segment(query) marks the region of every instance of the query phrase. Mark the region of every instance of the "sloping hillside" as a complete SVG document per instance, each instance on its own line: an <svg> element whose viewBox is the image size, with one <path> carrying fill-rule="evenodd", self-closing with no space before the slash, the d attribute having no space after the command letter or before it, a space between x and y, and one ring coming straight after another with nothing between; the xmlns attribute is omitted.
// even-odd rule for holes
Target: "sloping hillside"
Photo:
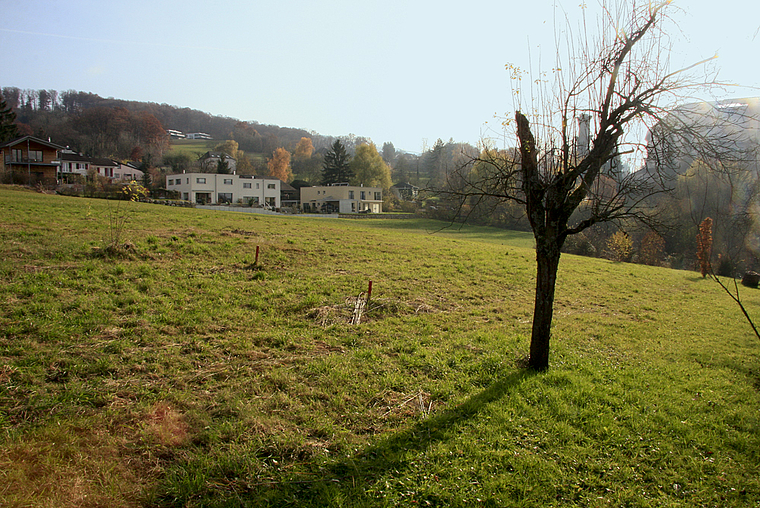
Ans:
<svg viewBox="0 0 760 508"><path fill-rule="evenodd" d="M272 217L55 196L0 187L0 471L4 471L0 499L7 506L591 506L753 506L760 503L760 347L737 310L716 285L694 273L564 255L560 269L550 370L538 375L524 369L532 308L534 257L530 235L486 228L443 229L435 221L344 221L307 217ZM126 219L118 257L102 253L114 223L109 217ZM361 325L348 324L356 298L373 281L372 297ZM753 313L759 307L760 293L747 290L742 296Z"/></svg>

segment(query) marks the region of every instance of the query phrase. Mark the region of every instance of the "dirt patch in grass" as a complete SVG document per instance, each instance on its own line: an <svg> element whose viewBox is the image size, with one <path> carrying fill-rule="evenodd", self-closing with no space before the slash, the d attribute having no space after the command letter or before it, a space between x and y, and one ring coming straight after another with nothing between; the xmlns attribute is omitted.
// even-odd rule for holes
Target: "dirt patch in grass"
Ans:
<svg viewBox="0 0 760 508"><path fill-rule="evenodd" d="M161 444L165 446L178 446L184 444L189 440L190 428L186 422L184 415L177 410L166 403L161 402L155 404L147 416L146 427L147 431Z"/></svg>

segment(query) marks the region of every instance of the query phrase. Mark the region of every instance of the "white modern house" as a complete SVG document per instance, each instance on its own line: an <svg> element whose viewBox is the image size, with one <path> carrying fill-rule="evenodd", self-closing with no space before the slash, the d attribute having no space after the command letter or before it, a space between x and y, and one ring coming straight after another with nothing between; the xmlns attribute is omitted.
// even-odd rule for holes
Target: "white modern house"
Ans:
<svg viewBox="0 0 760 508"><path fill-rule="evenodd" d="M196 139L211 140L212 138L210 134L201 132L196 132L194 133L188 133L184 136L188 139Z"/></svg>
<svg viewBox="0 0 760 508"><path fill-rule="evenodd" d="M382 213L382 188L377 187L350 186L346 184L333 184L326 186L304 187L300 188L301 205L304 212L336 213L348 214L353 213Z"/></svg>
<svg viewBox="0 0 760 508"><path fill-rule="evenodd" d="M248 175L205 173L183 173L166 176L166 189L178 192L181 199L199 204L226 204L239 203L244 205L275 208L280 208L281 183L279 179Z"/></svg>

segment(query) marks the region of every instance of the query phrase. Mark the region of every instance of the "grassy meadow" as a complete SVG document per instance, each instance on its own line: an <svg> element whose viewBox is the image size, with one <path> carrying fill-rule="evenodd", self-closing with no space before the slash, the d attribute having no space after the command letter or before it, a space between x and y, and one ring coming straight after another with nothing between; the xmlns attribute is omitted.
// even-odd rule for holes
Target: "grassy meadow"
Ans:
<svg viewBox="0 0 760 508"><path fill-rule="evenodd" d="M524 369L532 314L534 256L530 234L475 227L440 230L444 224L421 220L348 220L244 214L55 196L0 186L0 507L304 506L308 507L465 506L760 506L760 345L736 306L715 283L689 272L563 255L557 293L550 370L536 374ZM121 255L103 255L113 216L127 218ZM373 281L372 299L362 324L348 325L354 300ZM744 289L741 295L750 313L760 319L760 291Z"/></svg>
<svg viewBox="0 0 760 508"><path fill-rule="evenodd" d="M198 155L201 155L212 149L221 142L218 140L173 139L171 142L171 148L170 153L174 155L185 154L189 156L192 161L198 160Z"/></svg>

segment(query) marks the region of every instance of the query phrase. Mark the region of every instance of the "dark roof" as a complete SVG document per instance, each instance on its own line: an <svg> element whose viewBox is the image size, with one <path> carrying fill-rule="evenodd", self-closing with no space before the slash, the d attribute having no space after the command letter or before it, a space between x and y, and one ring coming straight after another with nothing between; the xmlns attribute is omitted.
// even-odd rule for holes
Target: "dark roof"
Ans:
<svg viewBox="0 0 760 508"><path fill-rule="evenodd" d="M76 153L62 152L59 158L61 161L84 162L90 162L92 158L84 156L80 154Z"/></svg>
<svg viewBox="0 0 760 508"><path fill-rule="evenodd" d="M110 159L106 158L91 158L90 160L92 164L99 166L118 166L118 163Z"/></svg>
<svg viewBox="0 0 760 508"><path fill-rule="evenodd" d="M203 156L203 160L205 160L211 158L221 158L223 154L226 159L235 160L234 158L225 152L217 152L207 151Z"/></svg>
<svg viewBox="0 0 760 508"><path fill-rule="evenodd" d="M63 162L85 162L93 164L99 166L118 166L118 163L108 158L102 158L90 157L86 156L76 153L71 153L65 152L61 153L59 159Z"/></svg>
<svg viewBox="0 0 760 508"><path fill-rule="evenodd" d="M27 141L27 140L36 142L36 143L44 145L57 150L62 150L66 148L56 144L49 141L46 141L33 136L25 136L18 138L0 145L0 148L8 147L13 146Z"/></svg>
<svg viewBox="0 0 760 508"><path fill-rule="evenodd" d="M394 187L398 189L420 189L420 187L415 186L409 183L400 183L402 184L397 184L392 187Z"/></svg>

